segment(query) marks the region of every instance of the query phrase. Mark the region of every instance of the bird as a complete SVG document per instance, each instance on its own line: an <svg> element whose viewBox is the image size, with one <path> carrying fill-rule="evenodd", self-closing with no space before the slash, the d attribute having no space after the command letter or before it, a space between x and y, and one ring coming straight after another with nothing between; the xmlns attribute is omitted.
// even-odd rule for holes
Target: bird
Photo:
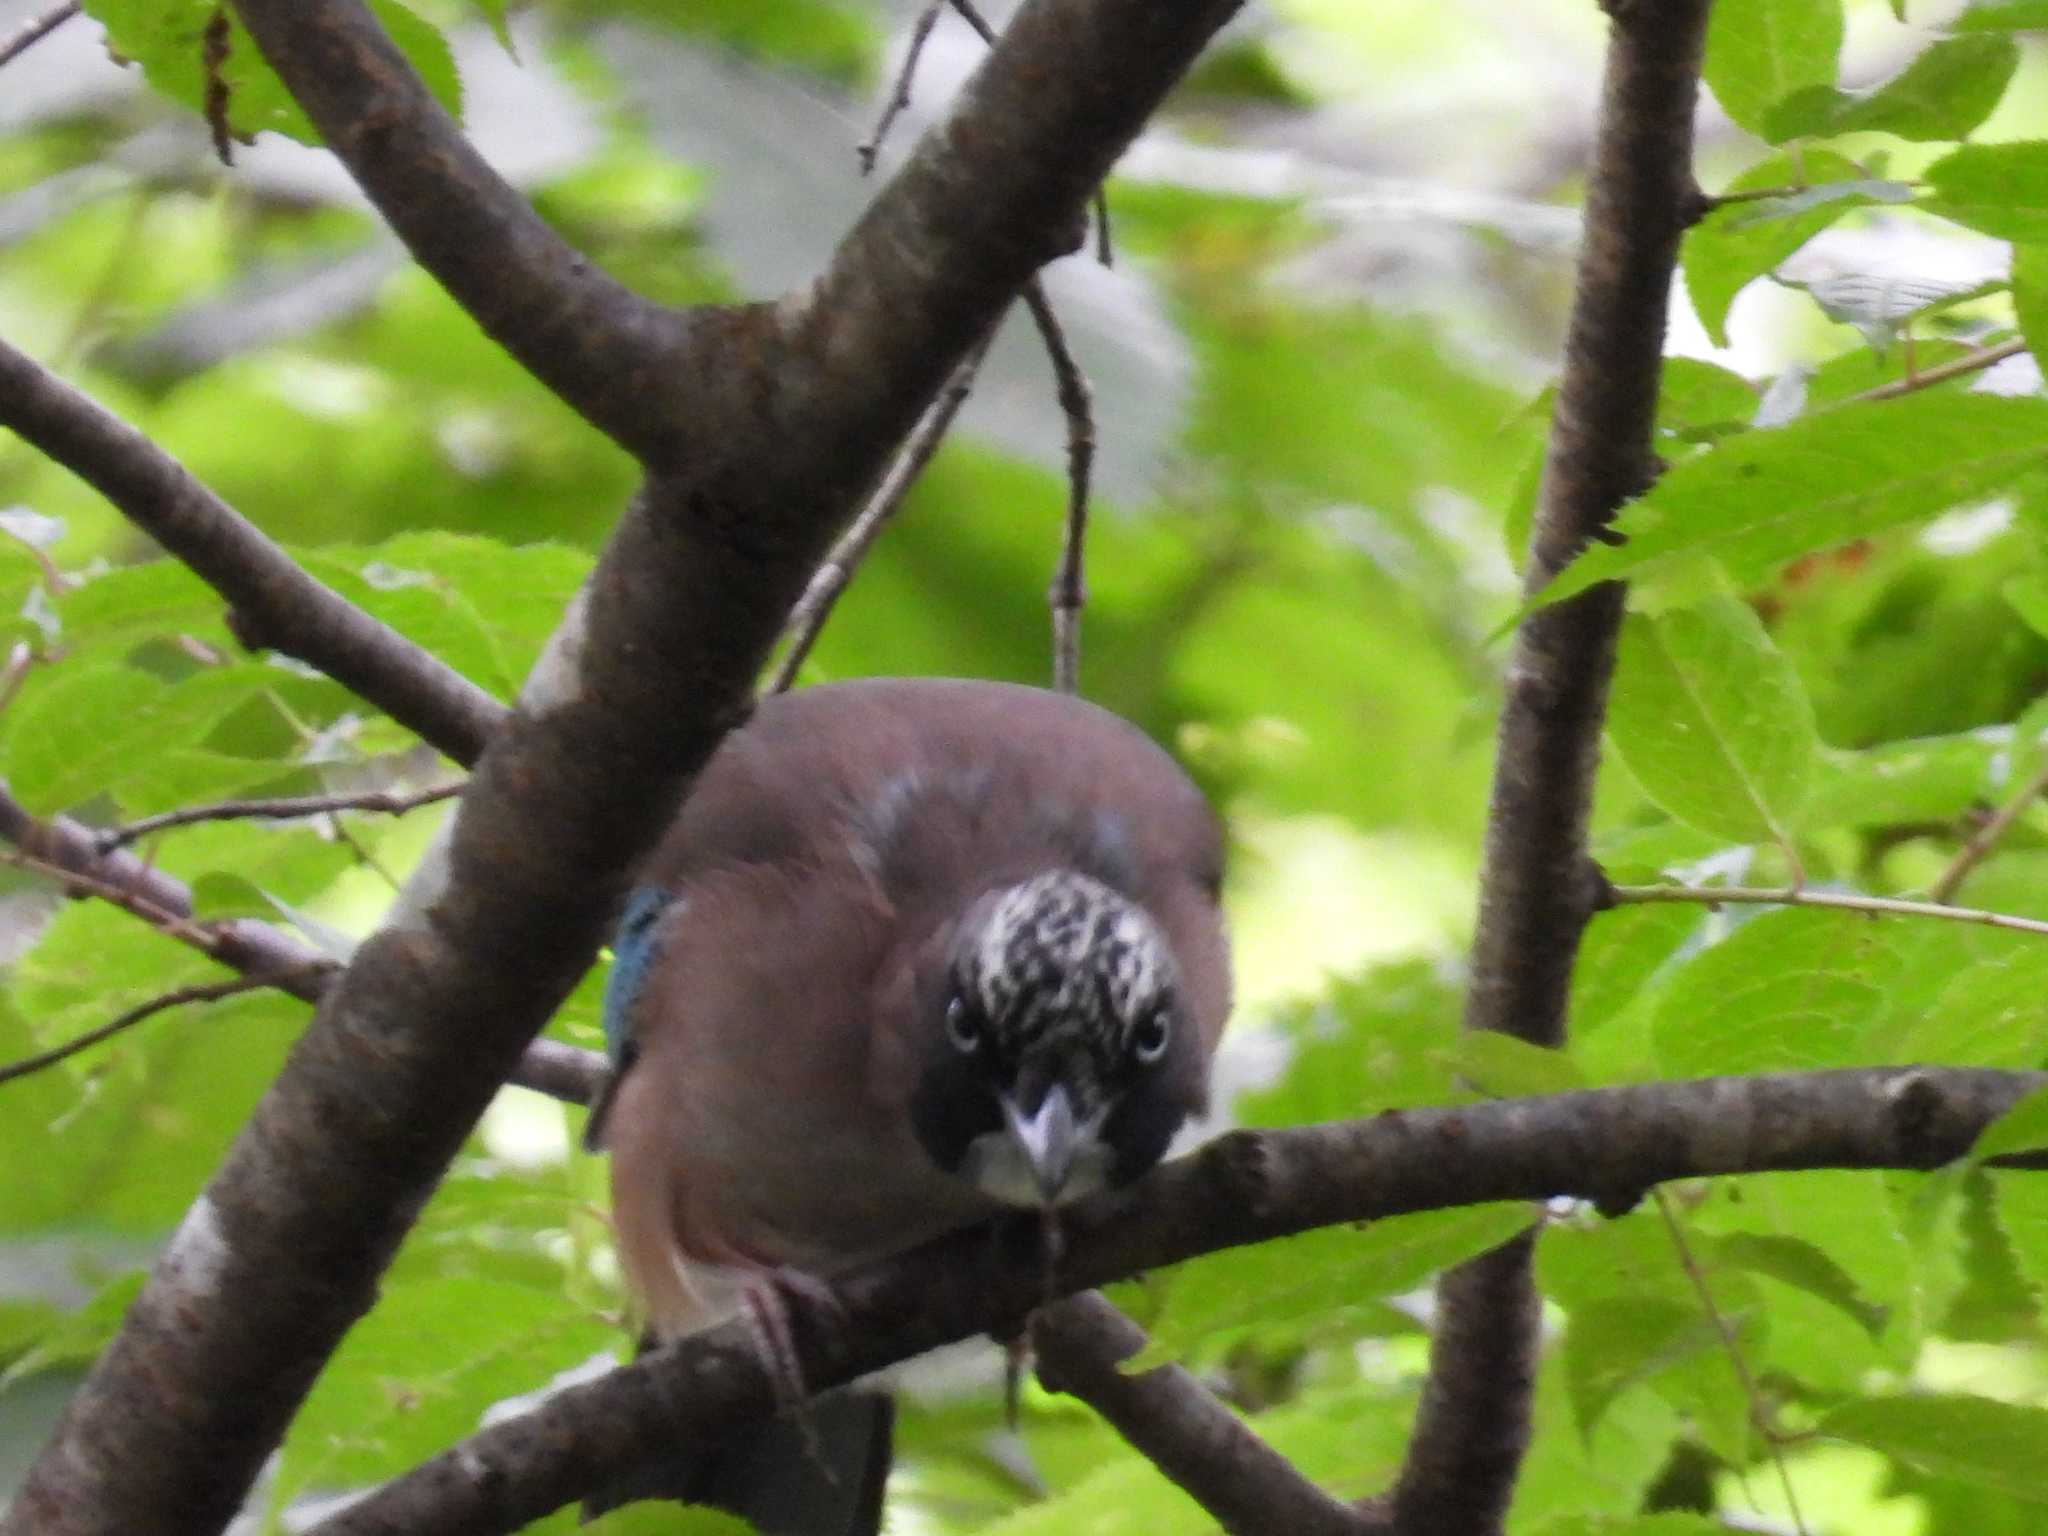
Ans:
<svg viewBox="0 0 2048 1536"><path fill-rule="evenodd" d="M827 1296L833 1275L1014 1208L1049 1211L1140 1178L1207 1103L1209 1064L1231 1006L1230 958L1219 904L1224 838L1210 803L1169 754L1116 714L1074 697L1017 684L945 678L869 678L769 696L709 759L625 900L603 1007L612 1078L590 1116L587 1140L610 1151L613 1222L621 1270L651 1339L663 1343L739 1315L750 1320L763 1353L793 1360L777 1298L783 1290ZM657 1490L738 1513L770 1536L867 1536L878 1528L892 1417L887 1399L851 1391L734 1435ZM658 1492L646 1481L614 1489L597 1508Z"/></svg>

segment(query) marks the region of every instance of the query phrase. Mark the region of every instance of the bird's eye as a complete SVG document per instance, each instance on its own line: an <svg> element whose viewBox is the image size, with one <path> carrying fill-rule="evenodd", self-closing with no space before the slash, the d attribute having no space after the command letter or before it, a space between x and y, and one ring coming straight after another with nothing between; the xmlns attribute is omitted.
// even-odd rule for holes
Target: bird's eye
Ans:
<svg viewBox="0 0 2048 1536"><path fill-rule="evenodd" d="M1132 1038L1132 1053L1139 1063L1148 1065L1159 1060L1165 1052L1170 1034L1170 1012L1164 1007L1154 1009L1138 1022Z"/></svg>
<svg viewBox="0 0 2048 1536"><path fill-rule="evenodd" d="M982 1020L962 995L956 994L948 1001L945 1020L948 1038L961 1053L972 1054L979 1048L983 1037Z"/></svg>

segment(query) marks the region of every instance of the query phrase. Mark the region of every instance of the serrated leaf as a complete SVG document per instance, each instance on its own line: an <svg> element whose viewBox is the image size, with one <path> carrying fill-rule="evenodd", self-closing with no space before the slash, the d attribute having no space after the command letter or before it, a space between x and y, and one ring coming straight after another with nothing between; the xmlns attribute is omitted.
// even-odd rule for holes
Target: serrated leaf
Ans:
<svg viewBox="0 0 2048 1536"><path fill-rule="evenodd" d="M293 1424L279 1463L274 1495L281 1502L311 1485L346 1486L375 1481L475 1430L486 1408L545 1384L551 1376L609 1350L617 1335L583 1312L564 1306L560 1293L487 1279L448 1277L387 1287L378 1307L353 1329L326 1368Z"/></svg>
<svg viewBox="0 0 2048 1536"><path fill-rule="evenodd" d="M1743 924L1728 939L1697 954L1675 972L1659 997L1651 1032L1662 1069L1671 1076L1688 1077L1836 1067L1859 1061L1863 1027L1878 1009L1891 956L1885 935L1871 922L1844 914L1790 908L1766 912Z"/></svg>
<svg viewBox="0 0 2048 1536"><path fill-rule="evenodd" d="M2048 1295L2048 1190L2038 1171L1991 1170L1986 1174L1993 1187L1997 1218L2008 1239L2015 1262L2024 1278L2041 1295Z"/></svg>
<svg viewBox="0 0 2048 1536"><path fill-rule="evenodd" d="M1926 1473L1992 1488L2030 1502L2048 1501L2048 1409L1972 1397L1928 1395L1871 1399L1844 1405L1823 1416L1816 1433L1865 1445Z"/></svg>
<svg viewBox="0 0 2048 1536"><path fill-rule="evenodd" d="M1938 41L1922 51L1899 73L1866 95L1837 97L1828 109L1809 122L1773 114L1771 124L1785 136L1796 134L1833 135L1873 130L1920 142L1961 140L1982 123L1997 106L2018 64L2018 48L2008 37L1980 33Z"/></svg>
<svg viewBox="0 0 2048 1536"><path fill-rule="evenodd" d="M1954 977L1915 1026L1904 1032L1899 1048L1901 1059L1950 1065L2021 1069L2039 1068L2048 1049L2048 946L2034 946L2005 957L1972 966Z"/></svg>
<svg viewBox="0 0 2048 1536"><path fill-rule="evenodd" d="M262 691L270 679L260 663L208 669L172 683L126 664L74 665L20 702L8 724L4 775L19 798L38 812L61 811L138 779L147 780L166 752L198 745L215 724Z"/></svg>
<svg viewBox="0 0 2048 1536"><path fill-rule="evenodd" d="M1924 206L1931 212L1999 238L2028 243L2048 242L2048 141L2030 140L2002 144L1962 146L1928 167L1921 177L1934 194Z"/></svg>
<svg viewBox="0 0 2048 1536"><path fill-rule="evenodd" d="M515 545L476 536L437 531L401 535L374 547L298 551L307 568L342 594L501 698L512 698L590 566L589 554L559 544Z"/></svg>
<svg viewBox="0 0 2048 1536"><path fill-rule="evenodd" d="M1828 196L1814 201L1810 195L1860 183L1864 174L1846 158L1816 147L1796 157L1780 152L1767 157L1732 180L1723 192L1738 194L1776 188L1802 188L1808 191L1764 204L1737 202L1720 206L1686 232L1681 249L1681 266L1686 290L1704 327L1717 345L1727 346L1726 320L1735 297L1752 281L1766 274L1855 205L1853 198ZM1781 213L1781 217L1759 217L1766 211Z"/></svg>
<svg viewBox="0 0 2048 1536"><path fill-rule="evenodd" d="M1538 605L1559 601L1606 579L1646 579L1675 571L1681 561L1709 555L1740 585L1757 582L1787 559L1918 520L1997 491L2048 463L2048 400L1934 394L1866 404L1802 418L1783 427L1740 435L1670 469L1645 496L1625 507L1614 525L1624 544L1594 546L1575 560L1537 598Z"/></svg>
<svg viewBox="0 0 2048 1536"><path fill-rule="evenodd" d="M1713 1323L1698 1307L1659 1297L1615 1295L1573 1307L1566 1335L1564 1357L1575 1417L1582 1438L1589 1438L1608 1408L1622 1392L1719 1343Z"/></svg>
<svg viewBox="0 0 2048 1536"><path fill-rule="evenodd" d="M1147 1347L1121 1368L1137 1372L1182 1356L1202 1345L1252 1331L1291 1334L1419 1285L1435 1273L1503 1243L1530 1225L1532 1209L1515 1201L1448 1210L1423 1212L1370 1223L1362 1229L1334 1228L1198 1259L1153 1278L1166 1286L1166 1300L1152 1323Z"/></svg>
<svg viewBox="0 0 2048 1536"><path fill-rule="evenodd" d="M1737 1232L1711 1239L1711 1251L1717 1263L1737 1266L1795 1287L1839 1310L1876 1339L1884 1328L1887 1309L1864 1298L1855 1279L1819 1248L1799 1238L1776 1234Z"/></svg>
<svg viewBox="0 0 2048 1536"><path fill-rule="evenodd" d="M2004 1155L2048 1149L2048 1086L2032 1090L1983 1129L1973 1143L1966 1160L1973 1164Z"/></svg>
<svg viewBox="0 0 2048 1536"><path fill-rule="evenodd" d="M1657 616L1631 615L1625 621L1607 725L1613 743L1646 793L1670 814L1737 842L1790 839L1810 787L1819 745L1810 704L1791 664L1778 652L1749 606L1723 596Z"/></svg>
<svg viewBox="0 0 2048 1536"><path fill-rule="evenodd" d="M263 130L275 131L307 144L320 144L319 135L232 12L210 0L90 0L85 11L105 27L109 46L124 59L139 64L151 87L196 112L205 112L208 89L205 34L214 17L227 16L226 57L218 76L228 89L226 115L233 136L246 140ZM371 11L443 108L459 117L462 93L452 54L441 31L395 0L368 0Z"/></svg>
<svg viewBox="0 0 2048 1536"><path fill-rule="evenodd" d="M1715 5L1710 18L1703 67L1704 79L1728 116L1741 126L1768 139L1767 113L1775 104L1802 88L1833 86L1844 33L1841 0L1723 0Z"/></svg>

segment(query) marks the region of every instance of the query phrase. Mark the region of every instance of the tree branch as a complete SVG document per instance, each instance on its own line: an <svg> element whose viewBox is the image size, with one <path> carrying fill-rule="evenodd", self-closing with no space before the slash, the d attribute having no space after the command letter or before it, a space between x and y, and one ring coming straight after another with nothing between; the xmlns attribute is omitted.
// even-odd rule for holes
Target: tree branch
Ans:
<svg viewBox="0 0 2048 1536"><path fill-rule="evenodd" d="M1052 621L1053 685L1058 692L1077 693L1079 685L1081 615L1086 599L1084 555L1095 440L1092 390L1077 361L1041 281L1035 279L1024 287L1024 300L1041 337L1054 373L1058 400L1068 428L1068 502L1062 528L1060 553L1047 596Z"/></svg>
<svg viewBox="0 0 2048 1536"><path fill-rule="evenodd" d="M408 793L381 790L311 796L235 799L177 808L109 828L97 834L97 844L102 851L117 850L157 831L222 820L283 820L305 818L347 810L398 815L458 796L464 787L460 782Z"/></svg>
<svg viewBox="0 0 2048 1536"><path fill-rule="evenodd" d="M1624 501L1645 489L1656 473L1652 439L1668 306L1681 234L1700 204L1692 169L1692 132L1708 0L1673 0L1654 6L1615 1L1572 311L1525 580L1533 593L1601 532ZM1508 664L1465 1023L1548 1045L1561 1044L1573 961L1602 884L1586 853L1585 834L1622 604L1622 589L1608 584L1531 615L1518 629ZM1430 1370L1409 1452L1394 1493L1395 1524L1403 1533L1492 1532L1504 1517L1529 1433L1539 1315L1530 1269L1533 1233L1449 1273L1440 1283Z"/></svg>
<svg viewBox="0 0 2048 1536"><path fill-rule="evenodd" d="M2005 342L1979 348L1947 362L1868 389L1849 398L1845 404L1898 398L1971 373L1978 372L2027 350L2025 338L2015 338Z"/></svg>
<svg viewBox="0 0 2048 1536"><path fill-rule="evenodd" d="M291 992L295 981L312 979L335 968L333 962L315 961L295 972L254 973L214 983L198 984L172 989L123 1012L114 1018L53 1047L24 1058L0 1064L0 1085L42 1071L109 1039L160 1012L198 1002L216 1001L250 991L271 988Z"/></svg>
<svg viewBox="0 0 2048 1536"><path fill-rule="evenodd" d="M935 454L968 397L987 346L986 341L966 358L903 445L881 484L811 576L786 625L791 639L762 693L770 695L789 690L811 652L838 599Z"/></svg>
<svg viewBox="0 0 2048 1536"><path fill-rule="evenodd" d="M334 986L59 1423L0 1528L11 1533L214 1532L231 1516L335 1342L374 1301L378 1276L488 1099L588 964L636 860L667 826L698 768L751 703L751 685L805 579L926 404L1037 268L1075 240L1085 199L1237 0L1027 0L946 121L924 137L801 299L703 315L673 332L654 372L597 309L587 269L567 270L478 167L354 0L240 0L242 16L330 142L378 197L418 256L542 372L534 337L556 337L566 362L542 374L583 395L593 369L660 410L675 433L648 444L651 473L537 666L510 721L491 738L440 844Z"/></svg>
<svg viewBox="0 0 2048 1536"><path fill-rule="evenodd" d="M124 851L101 852L96 831L63 816L38 821L0 785L0 837L69 884L110 901L175 937L185 939L217 961L245 974L267 977L267 983L309 1002L318 1002L337 968L325 958L270 924L246 917L195 924L190 889L180 880ZM507 1081L570 1103L588 1104L606 1070L600 1055L552 1040L532 1040Z"/></svg>
<svg viewBox="0 0 2048 1536"><path fill-rule="evenodd" d="M229 507L154 443L24 355L0 341L0 421L95 488L135 524L209 584L230 606L230 623L243 643L292 655L330 676L460 763L472 763L506 712L489 694L313 578L273 541Z"/></svg>
<svg viewBox="0 0 2048 1536"><path fill-rule="evenodd" d="M689 434L668 370L691 331L691 318L641 297L606 275L555 233L485 161L438 104L361 0L236 0L234 8L264 56L411 253L490 336L581 415L643 460L658 459Z"/></svg>
<svg viewBox="0 0 2048 1536"><path fill-rule="evenodd" d="M1649 1084L1452 1108L1385 1113L1368 1119L1282 1131L1233 1133L1159 1170L1131 1192L1078 1205L1063 1225L1069 1243L1055 1282L1062 1292L1107 1283L1163 1264L1319 1227L1483 1201L1589 1196L1610 1209L1664 1181L1713 1175L1821 1168L1931 1168L1965 1154L1982 1128L2044 1080L2043 1074L1913 1068L1857 1070ZM484 1536L518 1529L640 1462L773 1409L774 1396L747 1328L739 1321L688 1338L467 1439L320 1524L312 1536ZM821 1391L927 1349L987 1331L1007 1335L1044 1297L1035 1219L996 1229L977 1227L835 1280L843 1316L820 1328L805 1310L795 1328L803 1380Z"/></svg>
<svg viewBox="0 0 2048 1536"><path fill-rule="evenodd" d="M1908 916L1952 921L2048 936L2048 922L1999 912L1956 907L1933 901L1920 901L1802 888L1769 889L1732 886L1653 885L1608 887L1606 895L1611 906L1656 903L1692 903L1714 906L1725 904L1785 906L1840 910L1870 915Z"/></svg>
<svg viewBox="0 0 2048 1536"><path fill-rule="evenodd" d="M58 4L24 22L15 33L0 45L0 65L6 65L81 11L80 0L63 0Z"/></svg>
<svg viewBox="0 0 2048 1536"><path fill-rule="evenodd" d="M1929 901L1946 904L1975 867L2004 837L2033 803L2048 791L2048 760L2044 763L1967 841L1929 889Z"/></svg>
<svg viewBox="0 0 2048 1536"><path fill-rule="evenodd" d="M1285 1533L1289 1536L1363 1536L1388 1529L1388 1522L1332 1498L1307 1480L1181 1366L1169 1365L1130 1375L1118 1366L1144 1347L1145 1332L1098 1293L1089 1291L1033 1313L1030 1330L1042 1385L1083 1399L1234 1536Z"/></svg>

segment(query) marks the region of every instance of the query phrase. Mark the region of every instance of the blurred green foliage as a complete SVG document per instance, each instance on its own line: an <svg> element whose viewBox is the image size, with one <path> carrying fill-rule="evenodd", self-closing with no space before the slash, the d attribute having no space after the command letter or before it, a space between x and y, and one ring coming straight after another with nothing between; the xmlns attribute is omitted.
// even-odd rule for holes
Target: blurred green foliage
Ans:
<svg viewBox="0 0 2048 1536"><path fill-rule="evenodd" d="M1579 957L1567 1054L1458 1039L1457 1020L1513 571L1535 504L1567 254L1543 233L1576 197L1582 139L1562 166L1507 156L1483 111L1375 117L1370 151L1334 150L1376 89L1488 101L1481 28L1426 8L1295 1L1234 34L1165 115L1164 155L1110 184L1124 301L1154 305L1172 342L1097 380L1106 441L1143 396L1173 400L1171 427L1096 508L1084 688L1181 752L1233 824L1241 1011L1222 1071L1239 1122L1266 1126L1642 1078L1904 1061L2038 1067L2048 1060L2048 945L2028 935L1817 911L1633 907L1601 915ZM1915 895L2048 756L2048 420L2037 369L1980 391L1987 351L2042 343L2048 221L2048 89L2011 34L2048 18L2022 0L1971 7L1947 42L1854 7L1891 50L1876 73L1846 65L1840 0L1718 0L1707 81L1737 130L1709 122L1701 176L1732 193L1687 235L1683 273L1701 356L1673 360L1657 420L1666 476L1545 599L1612 575L1636 580L1596 810L1597 852L1616 881L1746 879ZM148 433L343 593L508 698L633 487L631 464L500 355L308 155L214 166L192 106L200 7L89 3L161 97L102 83L0 117L0 327ZM1809 1531L2028 1531L2048 1493L2048 1184L1985 1169L1726 1178L1612 1219L1553 1211L1538 1252L1551 1329L1515 1536L1700 1536L1719 1514L1787 1519L1779 1462ZM755 295L732 207L788 208L852 167L907 18L844 0L576 0L509 19L502 5L392 7L444 98L483 128L494 69L550 79L524 184L545 216L626 282L678 304ZM31 810L104 823L224 796L442 782L453 770L329 681L235 647L215 598L64 472L0 438L0 643L24 657L0 722L0 772ZM622 1343L599 1164L572 1149L581 1114L508 1091L420 1221L375 1312L332 1362L274 1471L269 1506L386 1477L473 1428L482 1412ZM79 1370L276 1068L307 1009L262 993L170 1013L0 1091L0 1391ZM1123 1300L1306 1470L1346 1497L1373 1492L1397 1466L1425 1352L1425 1278L1530 1218L1486 1208L1426 1214L1207 1258L1125 1288ZM804 677L935 671L1043 681L1063 453L1056 420L1028 451L969 421L937 460L836 614ZM1033 1391L1012 1437L988 1376L906 1408L896 1497L931 1531L1200 1531L1202 1513L1075 1403ZM143 849L215 913L257 913L327 944L371 927L441 813L309 823L221 822L158 834ZM0 1062L41 1050L215 968L133 917L5 870ZM1959 225L2017 242L2008 278L1769 279L1843 232L1890 241ZM653 37L702 51L760 102L748 161L717 135L682 143L619 61ZM2048 917L2048 809L2033 803L1961 890L1967 903ZM1359 171L1379 154L1452 187L1502 157L1520 179L1484 214L1384 214L1388 189ZM243 40L233 51L234 125L309 134ZM1590 79L1598 44L1583 18L1534 8L1503 35L1535 29ZM841 142L776 131L793 90L845 123ZM1760 294L1804 307L1767 345L1741 344ZM595 976L555 1021L561 1039L594 1043ZM39 1432L0 1399L0 1466L17 1465ZM1001 410L1050 394L1042 374L982 382Z"/></svg>

